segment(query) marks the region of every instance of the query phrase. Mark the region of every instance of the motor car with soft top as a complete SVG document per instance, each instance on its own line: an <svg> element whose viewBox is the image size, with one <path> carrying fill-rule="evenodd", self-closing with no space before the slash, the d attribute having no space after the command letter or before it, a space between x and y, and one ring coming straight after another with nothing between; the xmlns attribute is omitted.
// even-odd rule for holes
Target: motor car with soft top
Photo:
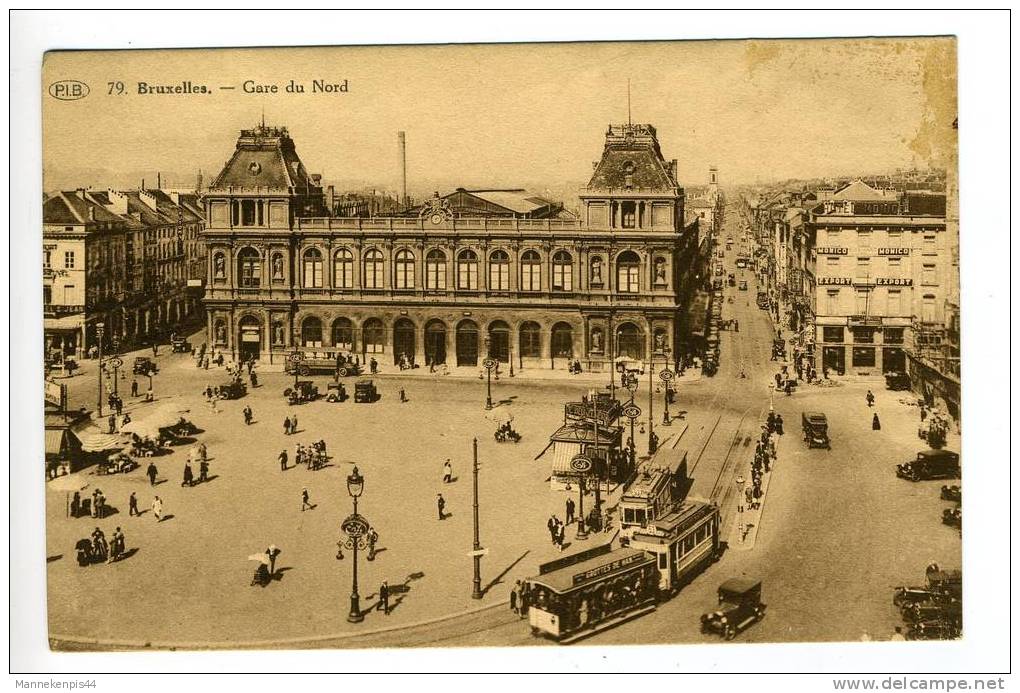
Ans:
<svg viewBox="0 0 1020 693"><path fill-rule="evenodd" d="M752 578L738 577L729 579L718 588L718 608L701 616L701 629L703 633L716 633L728 640L734 639L737 634L764 617L766 606L761 600L761 581Z"/></svg>
<svg viewBox="0 0 1020 693"><path fill-rule="evenodd" d="M914 481L938 479L958 479L961 475L959 454L951 451L930 449L917 452L916 459L897 465L896 472L898 477Z"/></svg>

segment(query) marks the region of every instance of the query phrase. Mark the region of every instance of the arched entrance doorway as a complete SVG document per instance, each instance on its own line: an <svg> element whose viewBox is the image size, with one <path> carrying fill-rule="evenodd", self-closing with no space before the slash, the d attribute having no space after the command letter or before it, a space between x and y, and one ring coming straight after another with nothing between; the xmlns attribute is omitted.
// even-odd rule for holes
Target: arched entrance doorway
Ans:
<svg viewBox="0 0 1020 693"><path fill-rule="evenodd" d="M477 324L470 320L463 320L457 325L456 332L456 350L457 366L469 366L473 367L478 365L478 328Z"/></svg>
<svg viewBox="0 0 1020 693"><path fill-rule="evenodd" d="M489 356L503 363L509 363L510 359L509 353L510 339L510 328L508 324L502 321L493 321L489 327Z"/></svg>
<svg viewBox="0 0 1020 693"><path fill-rule="evenodd" d="M425 326L425 354L427 362L433 365L439 365L446 363L446 327L444 323L439 320L432 320Z"/></svg>
<svg viewBox="0 0 1020 693"><path fill-rule="evenodd" d="M558 369L565 368L569 365L573 358L573 339L572 326L564 322L559 322L552 327L551 334L551 354L553 358L553 368Z"/></svg>
<svg viewBox="0 0 1020 693"><path fill-rule="evenodd" d="M406 357L409 363L414 358L416 346L415 333L415 327L412 321L406 318L399 318L394 325L393 352L394 364L400 364L402 357Z"/></svg>
<svg viewBox="0 0 1020 693"><path fill-rule="evenodd" d="M258 360L260 357L262 324L258 317L250 315L246 315L240 319L239 325L238 353L240 362L252 359Z"/></svg>
<svg viewBox="0 0 1020 693"><path fill-rule="evenodd" d="M645 353L644 344L644 336L642 330L632 323L627 322L620 325L617 329L617 347L616 351L618 356L625 357L629 359L643 361Z"/></svg>

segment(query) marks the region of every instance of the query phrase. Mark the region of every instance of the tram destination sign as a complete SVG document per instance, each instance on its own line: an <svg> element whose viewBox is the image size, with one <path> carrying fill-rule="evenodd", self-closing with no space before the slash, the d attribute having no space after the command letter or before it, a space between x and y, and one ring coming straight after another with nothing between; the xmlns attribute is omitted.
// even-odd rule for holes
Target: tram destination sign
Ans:
<svg viewBox="0 0 1020 693"><path fill-rule="evenodd" d="M644 553L636 553L624 558L622 558L586 571L574 574L572 578L572 584L577 585L599 577L616 571L631 564L639 562L645 559Z"/></svg>

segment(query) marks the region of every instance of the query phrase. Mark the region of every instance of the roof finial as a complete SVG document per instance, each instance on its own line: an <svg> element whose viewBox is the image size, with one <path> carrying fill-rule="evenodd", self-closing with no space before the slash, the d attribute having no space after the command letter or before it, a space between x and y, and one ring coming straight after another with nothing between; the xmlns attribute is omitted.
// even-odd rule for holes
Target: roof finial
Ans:
<svg viewBox="0 0 1020 693"><path fill-rule="evenodd" d="M631 89L630 78L628 78L627 86L627 90L628 118L628 127L631 127L632 123L631 112Z"/></svg>

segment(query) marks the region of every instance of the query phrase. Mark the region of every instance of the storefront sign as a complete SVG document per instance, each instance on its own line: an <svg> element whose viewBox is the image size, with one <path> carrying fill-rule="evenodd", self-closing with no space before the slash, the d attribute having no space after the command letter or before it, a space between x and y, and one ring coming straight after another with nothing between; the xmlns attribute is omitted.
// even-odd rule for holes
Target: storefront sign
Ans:
<svg viewBox="0 0 1020 693"><path fill-rule="evenodd" d="M876 285L897 286L912 286L912 278L876 278L875 282Z"/></svg>
<svg viewBox="0 0 1020 693"><path fill-rule="evenodd" d="M816 283L819 285L843 285L848 286L852 284L851 278L847 277L818 277Z"/></svg>
<svg viewBox="0 0 1020 693"><path fill-rule="evenodd" d="M64 409L65 399L65 391L66 385L48 380L44 380L44 399L45 403Z"/></svg>
<svg viewBox="0 0 1020 693"><path fill-rule="evenodd" d="M576 585L601 576L612 573L626 566L645 559L645 554L641 553L637 553L625 558L616 560L610 563L573 575L572 584Z"/></svg>
<svg viewBox="0 0 1020 693"><path fill-rule="evenodd" d="M878 248L878 256L905 256L910 254L910 248Z"/></svg>
<svg viewBox="0 0 1020 693"><path fill-rule="evenodd" d="M848 255L848 249L844 247L819 247L815 249L817 254L826 255Z"/></svg>

